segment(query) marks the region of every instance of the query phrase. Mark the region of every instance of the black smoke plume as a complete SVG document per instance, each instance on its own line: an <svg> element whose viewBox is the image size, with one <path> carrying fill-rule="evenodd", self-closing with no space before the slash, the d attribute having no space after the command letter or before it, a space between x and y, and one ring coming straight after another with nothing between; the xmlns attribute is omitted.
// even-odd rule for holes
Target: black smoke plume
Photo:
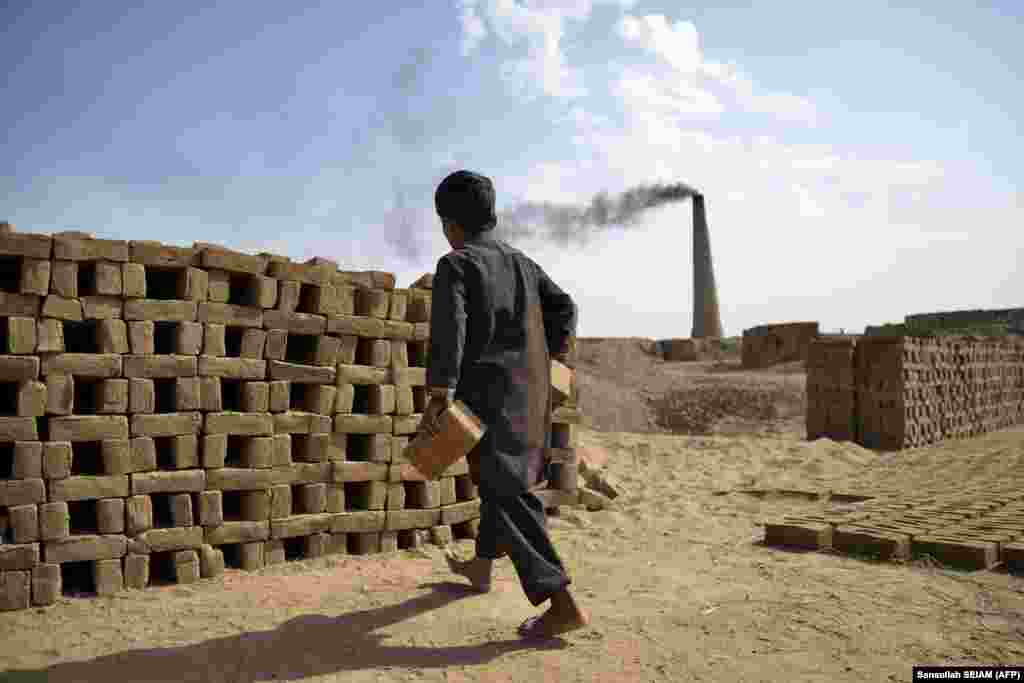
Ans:
<svg viewBox="0 0 1024 683"><path fill-rule="evenodd" d="M546 239L563 246L571 244L583 244L606 229L616 227L627 228L636 224L642 213L661 206L701 196L696 189L683 183L638 186L613 197L603 192L595 196L588 205L577 206L543 202L525 202L499 213L496 236L511 242L523 239Z"/></svg>

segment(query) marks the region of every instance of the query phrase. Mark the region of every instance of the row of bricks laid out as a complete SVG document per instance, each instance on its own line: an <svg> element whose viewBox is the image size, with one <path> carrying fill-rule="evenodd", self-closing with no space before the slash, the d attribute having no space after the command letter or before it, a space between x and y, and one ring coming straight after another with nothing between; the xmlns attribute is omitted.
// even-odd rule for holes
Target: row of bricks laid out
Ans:
<svg viewBox="0 0 1024 683"><path fill-rule="evenodd" d="M71 237L52 240L46 236L0 234L0 289L12 302L51 295L68 301L83 298L118 298L230 303L262 309L344 315L359 311L375 317L416 322L429 320L429 291L417 288L395 289L394 275L378 272L356 273L341 271L330 261L299 264L277 257L247 255L212 246L200 250L140 243L131 244L107 240L83 240Z"/></svg>
<svg viewBox="0 0 1024 683"><path fill-rule="evenodd" d="M111 372L107 368L117 361L107 357L125 356L135 372L145 372L143 358L158 367L163 358L180 357L179 363L186 364L185 358L204 358L285 361L303 365L332 366L336 364L387 367L425 366L429 346L425 329L406 328L408 339L384 337L390 332L384 328L360 330L378 333L380 337L351 334L336 336L321 333L319 326L303 329L261 329L227 324L180 321L127 321L117 319L86 321L9 317L0 319L0 343L6 354L0 357L12 372L28 373L34 366L45 373L54 372L68 361L82 372ZM91 364L81 356L98 356ZM176 369L172 364L164 373Z"/></svg>
<svg viewBox="0 0 1024 683"><path fill-rule="evenodd" d="M194 539L166 539L160 550L136 540L125 540L120 556L121 540L114 536L80 539L76 545L66 548L63 563L42 562L37 549L20 545L17 555L0 553L0 612L55 604L62 595L113 595L125 589L144 589L151 586L194 583L201 578L212 579L219 577L226 568L252 570L292 560L310 559L330 554L365 555L417 548L429 541L441 546L451 543L454 538L475 538L478 527L478 517L450 524L438 524L422 529L389 530L371 512L310 534L260 540L244 540L216 545L204 543L193 545ZM240 534L238 538L259 539L261 533Z"/></svg>

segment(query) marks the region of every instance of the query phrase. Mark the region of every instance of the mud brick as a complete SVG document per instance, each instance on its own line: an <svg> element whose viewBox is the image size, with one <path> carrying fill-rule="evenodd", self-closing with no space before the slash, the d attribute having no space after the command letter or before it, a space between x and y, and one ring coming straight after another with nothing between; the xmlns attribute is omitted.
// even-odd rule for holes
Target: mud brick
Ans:
<svg viewBox="0 0 1024 683"><path fill-rule="evenodd" d="M96 337L98 349L101 354L128 354L130 349L127 324L122 320L99 320L96 326Z"/></svg>
<svg viewBox="0 0 1024 683"><path fill-rule="evenodd" d="M123 295L123 287L122 264L106 261L97 261L94 265L94 282L93 293L97 295L115 296L119 297Z"/></svg>
<svg viewBox="0 0 1024 683"><path fill-rule="evenodd" d="M392 436L390 445L391 449L391 454L390 461L392 465L408 464L408 460L405 456L405 451L410 441L409 437L399 436Z"/></svg>
<svg viewBox="0 0 1024 683"><path fill-rule="evenodd" d="M78 299L65 298L58 295L50 294L43 301L41 315L42 317L70 321L81 321L84 319L83 314L82 302ZM14 311L12 310L12 315L27 315L32 313L26 309Z"/></svg>
<svg viewBox="0 0 1024 683"><path fill-rule="evenodd" d="M41 374L46 375L59 374L101 379L119 377L122 373L122 356L117 354L62 353L44 357L42 361Z"/></svg>
<svg viewBox="0 0 1024 683"><path fill-rule="evenodd" d="M431 300L429 292L417 291L409 292L406 315L406 321L413 323L422 323L430 321Z"/></svg>
<svg viewBox="0 0 1024 683"><path fill-rule="evenodd" d="M396 290L391 291L389 311L387 317L391 320L405 322L407 317L409 294L408 290Z"/></svg>
<svg viewBox="0 0 1024 683"><path fill-rule="evenodd" d="M64 353L65 347L62 322L58 320L47 319L38 321L37 330L37 351L40 353Z"/></svg>
<svg viewBox="0 0 1024 683"><path fill-rule="evenodd" d="M26 609L31 605L31 573L27 571L9 571L0 573L0 611L10 611Z"/></svg>
<svg viewBox="0 0 1024 683"><path fill-rule="evenodd" d="M226 344L226 326L218 323L207 323L203 325L204 332L202 353L205 356L218 357L223 357L227 355Z"/></svg>
<svg viewBox="0 0 1024 683"><path fill-rule="evenodd" d="M200 269L188 267L184 272L184 276L181 282L181 290L180 295L182 299L195 302L205 302L208 296L209 280L207 272Z"/></svg>
<svg viewBox="0 0 1024 683"><path fill-rule="evenodd" d="M441 509L409 509L405 510L391 510L387 512L386 529L391 530L399 530L425 528L433 527L441 522Z"/></svg>
<svg viewBox="0 0 1024 683"><path fill-rule="evenodd" d="M196 525L191 527L183 527L150 529L140 534L135 540L136 546L149 552L164 552L200 548L204 542L204 530Z"/></svg>
<svg viewBox="0 0 1024 683"><path fill-rule="evenodd" d="M262 330L254 328L245 328L242 333L241 337L240 350L239 356L244 359L261 360L264 358L266 344L268 333Z"/></svg>
<svg viewBox="0 0 1024 683"><path fill-rule="evenodd" d="M261 328L264 323L264 312L261 308L223 303L207 302L198 305L197 320L206 324L215 323L238 327Z"/></svg>
<svg viewBox="0 0 1024 683"><path fill-rule="evenodd" d="M343 316L331 316L327 322L327 333L339 336L351 336L375 339L394 339L409 340L414 338L415 330L413 324L361 316Z"/></svg>
<svg viewBox="0 0 1024 683"><path fill-rule="evenodd" d="M344 485L338 484L326 484L326 511L329 513L343 513L345 510L345 498Z"/></svg>
<svg viewBox="0 0 1024 683"><path fill-rule="evenodd" d="M355 294L355 312L357 316L383 319L388 317L390 306L390 293L382 290L358 288Z"/></svg>
<svg viewBox="0 0 1024 683"><path fill-rule="evenodd" d="M324 335L327 330L327 320L326 316L309 313L287 312L279 310L275 311L266 311L263 316L263 326L268 329L283 330L293 334L310 335Z"/></svg>
<svg viewBox="0 0 1024 683"><path fill-rule="evenodd" d="M5 355L0 356L0 378L7 382L23 382L37 379L39 375L40 367L39 359L35 357L29 357Z"/></svg>
<svg viewBox="0 0 1024 683"><path fill-rule="evenodd" d="M380 463L364 462L333 462L332 466L331 481L338 483L351 482L379 481L384 482L388 480L388 465Z"/></svg>
<svg viewBox="0 0 1024 683"><path fill-rule="evenodd" d="M124 303L124 316L126 320L135 321L193 322L197 320L197 305L194 301L168 300L130 299Z"/></svg>
<svg viewBox="0 0 1024 683"><path fill-rule="evenodd" d="M124 379L108 379L97 383L95 392L96 412L101 414L118 413L127 413L129 403L129 381ZM45 385L41 390L45 395Z"/></svg>
<svg viewBox="0 0 1024 683"><path fill-rule="evenodd" d="M45 259L23 258L21 265L19 292L23 294L34 295L45 295L49 292L51 269L51 262Z"/></svg>
<svg viewBox="0 0 1024 683"><path fill-rule="evenodd" d="M262 380L266 378L266 361L246 358L229 358L204 356L198 357L198 375L205 377L217 377L225 379L250 380Z"/></svg>
<svg viewBox="0 0 1024 683"><path fill-rule="evenodd" d="M403 368L392 367L391 371L392 383L401 386L413 387L426 385L426 369L417 367Z"/></svg>
<svg viewBox="0 0 1024 683"><path fill-rule="evenodd" d="M381 552L381 540L383 532L378 533L348 533L349 553L355 555L363 555L376 554Z"/></svg>
<svg viewBox="0 0 1024 683"><path fill-rule="evenodd" d="M274 416L264 413L251 413L223 412L206 414L204 430L206 434L222 434L252 436L271 435L275 433Z"/></svg>
<svg viewBox="0 0 1024 683"><path fill-rule="evenodd" d="M273 519L285 518L291 515L292 505L292 490L290 485L275 485L269 491L270 504L269 517Z"/></svg>
<svg viewBox="0 0 1024 683"><path fill-rule="evenodd" d="M197 367L197 360L194 356L174 355L126 355L124 359L124 374L130 378L164 378L191 377L196 375Z"/></svg>
<svg viewBox="0 0 1024 683"><path fill-rule="evenodd" d="M41 297L37 295L29 295L4 292L0 292L0 316L7 317L36 317L40 316Z"/></svg>
<svg viewBox="0 0 1024 683"><path fill-rule="evenodd" d="M213 527L221 525L224 521L223 510L223 500L221 491L203 491L198 494L198 508L197 513L199 526L208 527Z"/></svg>
<svg viewBox="0 0 1024 683"><path fill-rule="evenodd" d="M101 442L101 455L104 473L108 475L120 475L129 474L134 471L134 464L131 449L130 439L106 439Z"/></svg>
<svg viewBox="0 0 1024 683"><path fill-rule="evenodd" d="M125 439L129 438L128 425L128 418L124 416L108 415L97 415L93 416L66 416L50 418L49 423L51 441L100 441L108 439Z"/></svg>
<svg viewBox="0 0 1024 683"><path fill-rule="evenodd" d="M39 564L31 569L31 588L32 606L47 606L55 604L62 594L62 583L60 566L55 564Z"/></svg>
<svg viewBox="0 0 1024 683"><path fill-rule="evenodd" d="M330 532L334 534L357 534L378 532L384 529L386 520L386 513L383 509L378 511L357 511L331 515Z"/></svg>
<svg viewBox="0 0 1024 683"><path fill-rule="evenodd" d="M342 340L336 337L324 336L319 336L317 346L312 363L319 366L336 366L341 355Z"/></svg>
<svg viewBox="0 0 1024 683"><path fill-rule="evenodd" d="M212 245L197 243L194 248L200 251L200 264L203 268L212 269L233 273L261 275L267 271L268 259L263 256L256 256L236 252Z"/></svg>
<svg viewBox="0 0 1024 683"><path fill-rule="evenodd" d="M238 550L239 553L238 558L239 566L242 570L249 571L254 571L262 568L266 565L265 550L265 543L261 542L253 542L240 544Z"/></svg>
<svg viewBox="0 0 1024 683"><path fill-rule="evenodd" d="M175 470L184 470L193 469L199 467L199 437L194 434L188 434L186 435L177 435L170 438L170 449L171 461Z"/></svg>
<svg viewBox="0 0 1024 683"><path fill-rule="evenodd" d="M285 381L269 381L270 393L270 412L284 412L289 409L290 395L290 383Z"/></svg>
<svg viewBox="0 0 1024 683"><path fill-rule="evenodd" d="M389 341L391 345L390 360L391 369L400 369L409 368L408 342L396 340Z"/></svg>
<svg viewBox="0 0 1024 683"><path fill-rule="evenodd" d="M198 256L194 248L165 245L157 241L145 240L129 241L129 255L131 263L160 267L182 267L198 265Z"/></svg>
<svg viewBox="0 0 1024 683"><path fill-rule="evenodd" d="M884 559L904 559L909 557L911 548L909 535L867 528L850 527L838 526L833 531L833 548L840 552L872 555Z"/></svg>
<svg viewBox="0 0 1024 683"><path fill-rule="evenodd" d="M269 412L270 402L270 391L268 382L246 382L242 384L241 395L242 411L252 413L265 413Z"/></svg>
<svg viewBox="0 0 1024 683"><path fill-rule="evenodd" d="M297 281L284 279L278 282L278 293L277 310L288 313L295 312L298 307L300 299L301 283Z"/></svg>
<svg viewBox="0 0 1024 683"><path fill-rule="evenodd" d="M250 521L239 521L235 522L226 522L220 526L205 529L205 542L213 546L237 543L246 543L269 540L270 536L270 521L264 521L254 522Z"/></svg>
<svg viewBox="0 0 1024 683"><path fill-rule="evenodd" d="M933 536L922 536L914 539L912 545L914 556L928 555L944 565L952 566L964 569L977 570L989 569L995 566L999 560L999 547L997 543L959 539L945 539Z"/></svg>
<svg viewBox="0 0 1024 683"><path fill-rule="evenodd" d="M31 543L39 540L39 530L38 507L32 504L9 507L8 512L14 544L22 544Z"/></svg>
<svg viewBox="0 0 1024 683"><path fill-rule="evenodd" d="M291 439L292 458L295 462L314 463L328 462L328 450L330 438L329 434L320 433L318 434L297 434Z"/></svg>
<svg viewBox="0 0 1024 683"><path fill-rule="evenodd" d="M416 323L413 327L411 335L411 340L416 341L428 341L430 333L429 327L430 323Z"/></svg>
<svg viewBox="0 0 1024 683"><path fill-rule="evenodd" d="M343 533L328 533L326 554L334 554L341 554L343 555L348 553L348 542L347 535Z"/></svg>
<svg viewBox="0 0 1024 683"><path fill-rule="evenodd" d="M45 235L9 231L0 234L0 255L9 256L17 256L41 259L51 259L52 245L52 237Z"/></svg>
<svg viewBox="0 0 1024 683"><path fill-rule="evenodd" d="M401 482L388 483L388 490L386 502L386 510L401 510L405 508L406 496L406 492L405 485Z"/></svg>
<svg viewBox="0 0 1024 683"><path fill-rule="evenodd" d="M334 413L335 409L336 396L339 390L336 387L328 385L308 385L304 393L303 406L306 411L326 416Z"/></svg>
<svg viewBox="0 0 1024 683"><path fill-rule="evenodd" d="M443 477L438 481L439 505L444 506L452 505L459 501L456 490L455 477L450 476Z"/></svg>
<svg viewBox="0 0 1024 683"><path fill-rule="evenodd" d="M379 545L378 552L383 553L390 553L397 552L398 548L398 540L397 533L393 531L384 531L379 534Z"/></svg>
<svg viewBox="0 0 1024 683"><path fill-rule="evenodd" d="M287 347L288 332L284 330L272 330L267 331L267 335L264 356L268 360L282 360L286 357Z"/></svg>
<svg viewBox="0 0 1024 683"><path fill-rule="evenodd" d="M43 449L43 476L49 479L60 479L70 476L72 455L72 447L70 442L49 442L44 444Z"/></svg>
<svg viewBox="0 0 1024 683"><path fill-rule="evenodd" d="M267 361L270 380L287 381L297 383L328 384L334 383L336 378L336 370L332 367L323 367L290 363L274 360Z"/></svg>
<svg viewBox="0 0 1024 683"><path fill-rule="evenodd" d="M131 487L128 475L108 475L106 476L72 476L61 479L50 480L49 487L49 500L55 502L62 501L66 502L88 500L95 500L128 496Z"/></svg>
<svg viewBox="0 0 1024 683"><path fill-rule="evenodd" d="M153 380L142 378L131 378L128 380L129 386L129 404L127 413L154 413L156 402L155 395L155 386Z"/></svg>
<svg viewBox="0 0 1024 683"><path fill-rule="evenodd" d="M208 271L208 298L210 302L226 304L230 300L231 284L231 278L230 273L223 271Z"/></svg>
<svg viewBox="0 0 1024 683"><path fill-rule="evenodd" d="M327 508L327 484L323 483L312 483L310 484L303 484L296 487L296 491L297 503L304 514L316 514L325 512Z"/></svg>
<svg viewBox="0 0 1024 683"><path fill-rule="evenodd" d="M196 322L180 322L177 326L175 333L175 352L180 355L189 356L195 356L199 354L202 346L204 326L200 323Z"/></svg>
<svg viewBox="0 0 1024 683"><path fill-rule="evenodd" d="M269 468L273 466L273 455L274 441L273 437L254 437L246 439L241 450L241 462L244 467L259 469Z"/></svg>
<svg viewBox="0 0 1024 683"><path fill-rule="evenodd" d="M39 479L43 477L43 446L42 442L21 441L14 444L11 472L11 479Z"/></svg>
<svg viewBox="0 0 1024 683"><path fill-rule="evenodd" d="M177 471L164 471L137 473L131 474L131 495L142 495L158 493L177 493L200 492L207 488L207 473L202 470L181 470ZM122 494L126 496L130 494Z"/></svg>
<svg viewBox="0 0 1024 683"><path fill-rule="evenodd" d="M452 525L461 523L479 518L480 514L480 500L462 502L440 508L441 514L441 524Z"/></svg>
<svg viewBox="0 0 1024 683"><path fill-rule="evenodd" d="M147 495L136 495L126 499L125 508L126 532L133 537L145 532L153 527L153 509L151 496Z"/></svg>
<svg viewBox="0 0 1024 683"><path fill-rule="evenodd" d="M357 357L358 362L363 365L371 366L381 368L389 368L391 361L391 342L385 339L376 339L372 340L364 340L360 347Z"/></svg>
<svg viewBox="0 0 1024 683"><path fill-rule="evenodd" d="M67 235L54 235L53 242L53 258L58 260L81 261L92 261L103 260L119 262L129 261L129 250L127 242L118 240L110 240Z"/></svg>
<svg viewBox="0 0 1024 683"><path fill-rule="evenodd" d="M200 579L200 566L199 555L196 550L181 550L174 553L173 558L176 584L187 584L194 583Z"/></svg>
<svg viewBox="0 0 1024 683"><path fill-rule="evenodd" d="M377 415L339 415L334 416L334 431L339 433L356 434L391 434L393 429L392 417Z"/></svg>
<svg viewBox="0 0 1024 683"><path fill-rule="evenodd" d="M273 437L273 450L272 461L274 467L281 467L292 465L291 444L291 436L288 434L275 434Z"/></svg>
<svg viewBox="0 0 1024 683"><path fill-rule="evenodd" d="M394 413L396 406L396 394L394 385L381 384L383 385L372 385L368 387L369 402L369 412L376 415L384 415Z"/></svg>
<svg viewBox="0 0 1024 683"><path fill-rule="evenodd" d="M271 261L268 268L268 275L277 279L313 285L320 285L330 283L332 274L338 268L329 262L317 263L309 263L301 264L288 261Z"/></svg>
<svg viewBox="0 0 1024 683"><path fill-rule="evenodd" d="M18 387L16 397L16 412L19 417L39 417L45 415L47 400L47 388L44 383L36 381L22 382Z"/></svg>
<svg viewBox="0 0 1024 683"><path fill-rule="evenodd" d="M2 340L4 345L0 352L8 354L30 354L36 352L38 340L37 321L33 318L27 317L8 317L6 338ZM0 368L0 376L7 377L5 373ZM38 369L38 359L27 359L37 361L35 364Z"/></svg>
<svg viewBox="0 0 1024 683"><path fill-rule="evenodd" d="M206 474L206 488L210 490L235 491L248 491L268 489L276 483L275 471L271 469L218 468L208 470Z"/></svg>
<svg viewBox="0 0 1024 683"><path fill-rule="evenodd" d="M82 535L46 542L43 546L43 554L46 563L64 564L68 562L91 561L118 559L124 556L127 548L127 538L122 535Z"/></svg>
<svg viewBox="0 0 1024 683"><path fill-rule="evenodd" d="M223 574L225 566L223 551L210 545L204 544L199 548L200 574L202 578L215 578Z"/></svg>
<svg viewBox="0 0 1024 683"><path fill-rule="evenodd" d="M354 307L353 292L351 288L341 285L326 284L318 286L306 286L302 288L299 304L303 312L327 316L336 315L352 314Z"/></svg>
<svg viewBox="0 0 1024 683"><path fill-rule="evenodd" d="M85 296L81 298L84 319L92 320L119 319L123 317L124 304L121 298L117 297L95 295L97 296Z"/></svg>
<svg viewBox="0 0 1024 683"><path fill-rule="evenodd" d="M331 421L329 417L308 412L290 411L273 415L274 431L278 434L306 434L329 433L331 429Z"/></svg>
<svg viewBox="0 0 1024 683"><path fill-rule="evenodd" d="M145 267L144 265L136 263L124 263L122 266L122 274L123 296L130 298L145 298L147 293Z"/></svg>
<svg viewBox="0 0 1024 683"><path fill-rule="evenodd" d="M351 414L354 408L355 392L355 386L351 384L340 384L335 388L337 389L333 411L336 414Z"/></svg>
<svg viewBox="0 0 1024 683"><path fill-rule="evenodd" d="M113 499L103 499L97 501L97 527L100 534L120 534L125 532L125 500L118 498Z"/></svg>
<svg viewBox="0 0 1024 683"><path fill-rule="evenodd" d="M0 441L35 441L39 438L36 420L34 417L0 417Z"/></svg>
<svg viewBox="0 0 1024 683"><path fill-rule="evenodd" d="M338 348L337 363L343 365L354 365L356 361L356 354L359 338L355 336L342 336L337 338L339 343Z"/></svg>
<svg viewBox="0 0 1024 683"><path fill-rule="evenodd" d="M53 261L51 267L51 289L52 293L60 297L68 299L77 299L78 295L78 264L70 261Z"/></svg>
<svg viewBox="0 0 1024 683"><path fill-rule="evenodd" d="M0 572L30 570L40 563L40 544L33 543L31 544L0 544Z"/></svg>
<svg viewBox="0 0 1024 683"><path fill-rule="evenodd" d="M271 538L278 539L306 536L317 533L326 532L331 526L334 515L323 513L319 514L311 514L297 515L271 520Z"/></svg>
<svg viewBox="0 0 1024 683"><path fill-rule="evenodd" d="M441 505L440 485L438 481L412 481L406 483L406 507L416 509L439 508Z"/></svg>
<svg viewBox="0 0 1024 683"><path fill-rule="evenodd" d="M195 434L199 432L203 422L201 413L195 412L183 412L179 413L157 414L152 415L144 414L136 414L131 416L131 428L132 436L141 436L162 437Z"/></svg>
<svg viewBox="0 0 1024 683"><path fill-rule="evenodd" d="M147 355L151 355L155 353L155 325L153 321L133 321L127 323L129 338L129 344L131 352L139 356Z"/></svg>
<svg viewBox="0 0 1024 683"><path fill-rule="evenodd" d="M147 587L149 583L150 569L150 559L148 554L134 553L128 553L124 559L124 582L126 588L141 590Z"/></svg>
<svg viewBox="0 0 1024 683"><path fill-rule="evenodd" d="M395 416L393 423L393 434L397 436L404 435L412 435L417 432L419 423L422 418L421 414L416 413L406 416Z"/></svg>
<svg viewBox="0 0 1024 683"><path fill-rule="evenodd" d="M222 394L221 379L216 377L199 377L200 397L200 410L204 412L221 412L223 404L222 399Z"/></svg>
<svg viewBox="0 0 1024 683"><path fill-rule="evenodd" d="M201 398L201 378L195 377L179 377L175 382L175 407L178 412L192 412L199 411L202 405Z"/></svg>

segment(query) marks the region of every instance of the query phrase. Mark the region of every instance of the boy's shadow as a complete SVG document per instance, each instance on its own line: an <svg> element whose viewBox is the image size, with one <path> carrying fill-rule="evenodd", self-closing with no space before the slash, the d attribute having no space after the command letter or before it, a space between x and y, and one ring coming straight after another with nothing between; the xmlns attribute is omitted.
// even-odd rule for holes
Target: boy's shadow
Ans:
<svg viewBox="0 0 1024 683"><path fill-rule="evenodd" d="M292 680L347 671L389 667L412 668L441 668L483 664L507 653L525 649L560 649L566 647L565 641L530 642L518 639L451 647L391 646L382 643L386 636L374 631L475 594L460 584L441 582L427 585L431 592L396 605L350 613L336 617L310 615L295 618L272 630L248 632L178 647L126 651L80 662L63 663L37 671L12 671L0 675L0 681L29 683L34 681L88 683L109 683L117 680L144 683L179 683L184 681L238 683L245 681Z"/></svg>

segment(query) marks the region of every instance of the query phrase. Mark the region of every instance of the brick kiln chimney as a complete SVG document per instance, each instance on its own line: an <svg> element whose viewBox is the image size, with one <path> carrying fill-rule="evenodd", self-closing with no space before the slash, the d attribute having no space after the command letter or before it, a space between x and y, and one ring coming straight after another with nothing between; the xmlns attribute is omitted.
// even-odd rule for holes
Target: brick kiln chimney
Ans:
<svg viewBox="0 0 1024 683"><path fill-rule="evenodd" d="M723 333L719 310L717 292L713 269L709 234L706 217L704 199L703 195L695 194L692 199L693 203L693 325L691 338L722 337Z"/></svg>

